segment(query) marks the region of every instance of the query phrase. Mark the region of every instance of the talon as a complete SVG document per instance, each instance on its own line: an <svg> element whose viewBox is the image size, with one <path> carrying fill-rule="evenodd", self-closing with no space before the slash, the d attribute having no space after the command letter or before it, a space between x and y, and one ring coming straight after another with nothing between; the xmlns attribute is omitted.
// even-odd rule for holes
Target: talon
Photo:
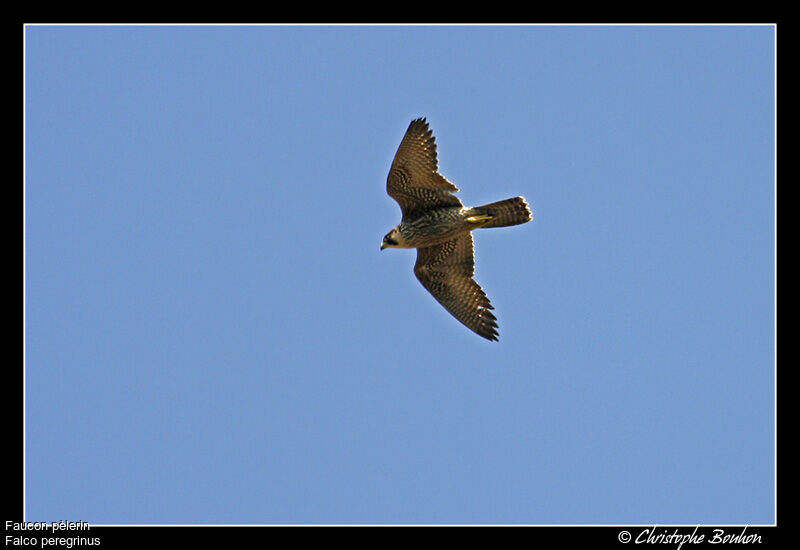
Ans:
<svg viewBox="0 0 800 550"><path fill-rule="evenodd" d="M494 217L490 215L475 215L473 216L466 217L466 221L471 224L478 226L482 226L488 224Z"/></svg>

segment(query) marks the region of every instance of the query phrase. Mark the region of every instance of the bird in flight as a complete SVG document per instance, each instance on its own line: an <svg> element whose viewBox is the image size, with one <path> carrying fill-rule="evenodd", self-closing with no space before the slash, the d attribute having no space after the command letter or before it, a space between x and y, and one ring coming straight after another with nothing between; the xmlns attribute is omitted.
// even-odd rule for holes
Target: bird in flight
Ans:
<svg viewBox="0 0 800 550"><path fill-rule="evenodd" d="M488 340L498 341L497 319L490 310L494 309L485 293L474 279L474 251L471 231L475 229L511 226L531 221L533 216L524 198L520 196L476 207L465 207L453 193L460 190L439 173L435 140L424 117L411 122L394 158L387 180L387 193L399 203L402 213L402 222L383 237L381 248L417 248L417 258L413 271L420 282L446 310L467 327Z"/></svg>

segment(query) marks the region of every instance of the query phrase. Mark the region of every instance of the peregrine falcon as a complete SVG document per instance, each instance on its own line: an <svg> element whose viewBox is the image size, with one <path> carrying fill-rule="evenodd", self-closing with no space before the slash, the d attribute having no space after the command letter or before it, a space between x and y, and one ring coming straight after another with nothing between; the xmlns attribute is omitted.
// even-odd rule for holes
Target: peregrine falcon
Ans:
<svg viewBox="0 0 800 550"><path fill-rule="evenodd" d="M498 340L497 320L490 310L494 309L485 293L474 279L474 252L471 231L478 228L504 227L525 223L532 220L532 213L524 198L520 196L476 207L465 207L453 193L460 190L439 173L435 140L425 118L419 118L411 122L394 158L387 180L387 193L399 203L402 213L402 221L384 237L381 248L417 248L417 257L414 272L421 284L458 320L479 335L489 340Z"/></svg>

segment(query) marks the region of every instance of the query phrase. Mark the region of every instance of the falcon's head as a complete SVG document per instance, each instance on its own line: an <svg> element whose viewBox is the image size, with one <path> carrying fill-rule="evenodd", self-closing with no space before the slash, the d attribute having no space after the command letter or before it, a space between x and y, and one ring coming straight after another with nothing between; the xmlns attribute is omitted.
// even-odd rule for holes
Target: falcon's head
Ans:
<svg viewBox="0 0 800 550"><path fill-rule="evenodd" d="M399 248L407 248L401 234L398 226L392 229L383 239L381 246L381 250L392 247Z"/></svg>

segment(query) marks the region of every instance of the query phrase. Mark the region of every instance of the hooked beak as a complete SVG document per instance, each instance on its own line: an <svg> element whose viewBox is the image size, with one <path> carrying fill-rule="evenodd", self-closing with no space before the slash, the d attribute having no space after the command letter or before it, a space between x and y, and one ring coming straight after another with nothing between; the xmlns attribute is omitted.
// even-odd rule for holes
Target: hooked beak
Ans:
<svg viewBox="0 0 800 550"><path fill-rule="evenodd" d="M381 251L385 249L387 247L382 243L380 247L380 249Z"/></svg>

